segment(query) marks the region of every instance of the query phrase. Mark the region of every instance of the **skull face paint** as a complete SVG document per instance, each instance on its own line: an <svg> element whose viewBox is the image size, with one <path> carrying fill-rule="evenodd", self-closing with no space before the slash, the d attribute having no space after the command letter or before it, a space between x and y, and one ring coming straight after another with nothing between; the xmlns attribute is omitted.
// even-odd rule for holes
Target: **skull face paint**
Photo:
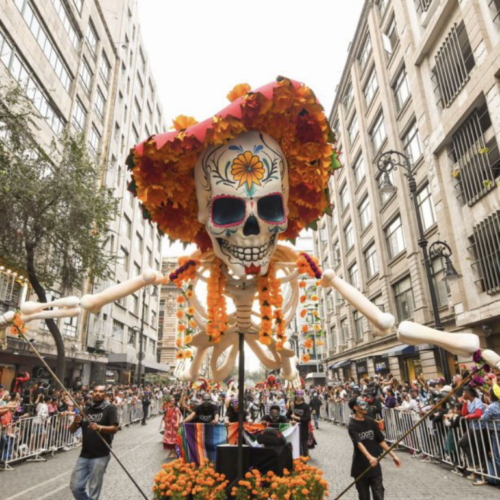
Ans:
<svg viewBox="0 0 500 500"><path fill-rule="evenodd" d="M205 226L213 244L215 254L238 276L266 274L277 243L277 236L288 228L288 172L285 158L278 144L269 136L257 131L251 131L238 136L225 145L207 148L198 161L195 171L196 190L199 209L198 219Z"/></svg>

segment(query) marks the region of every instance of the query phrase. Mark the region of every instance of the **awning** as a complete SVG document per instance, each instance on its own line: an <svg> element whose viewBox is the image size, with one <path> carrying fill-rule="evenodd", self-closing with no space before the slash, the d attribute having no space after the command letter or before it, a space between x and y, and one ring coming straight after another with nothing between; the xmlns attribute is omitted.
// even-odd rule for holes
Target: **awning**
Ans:
<svg viewBox="0 0 500 500"><path fill-rule="evenodd" d="M305 379L307 380L308 379L325 378L325 373L323 372L313 372L315 373L310 373L306 375Z"/></svg>
<svg viewBox="0 0 500 500"><path fill-rule="evenodd" d="M329 369L332 370L345 367L351 365L351 359L346 360L340 361L339 361L329 366Z"/></svg>
<svg viewBox="0 0 500 500"><path fill-rule="evenodd" d="M380 357L384 358L400 356L415 354L415 347L404 344L397 346L390 349L386 352L380 355Z"/></svg>

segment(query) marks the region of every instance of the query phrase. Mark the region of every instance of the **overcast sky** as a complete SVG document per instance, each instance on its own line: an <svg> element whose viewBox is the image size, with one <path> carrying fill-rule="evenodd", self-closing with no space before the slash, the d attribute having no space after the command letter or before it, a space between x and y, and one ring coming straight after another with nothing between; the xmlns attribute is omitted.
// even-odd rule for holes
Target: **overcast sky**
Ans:
<svg viewBox="0 0 500 500"><path fill-rule="evenodd" d="M201 121L217 113L229 103L225 95L238 83L247 83L254 89L273 81L279 74L301 82L311 87L329 115L339 81L346 61L348 47L353 37L364 0L210 0L175 1L171 0L138 0L142 36L162 103L167 125L171 127L172 119L181 114L192 116ZM186 253L179 244L169 248L165 237L164 251L165 256L177 256ZM257 359L251 354L247 359L250 367L258 365Z"/></svg>

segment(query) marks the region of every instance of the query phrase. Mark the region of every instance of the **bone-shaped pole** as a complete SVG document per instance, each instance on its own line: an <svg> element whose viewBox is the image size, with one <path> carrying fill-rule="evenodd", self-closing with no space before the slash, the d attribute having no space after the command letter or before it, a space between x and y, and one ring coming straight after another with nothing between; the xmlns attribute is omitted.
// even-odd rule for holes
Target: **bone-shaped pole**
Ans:
<svg viewBox="0 0 500 500"><path fill-rule="evenodd" d="M152 269L147 270L141 275L113 286L99 293L92 295L87 294L82 297L80 302L82 307L91 313L97 313L106 305L121 299L137 291L146 286L160 284L164 277Z"/></svg>
<svg viewBox="0 0 500 500"><path fill-rule="evenodd" d="M469 333L451 333L440 331L415 323L408 321L403 321L399 326L397 334L399 340L410 345L428 344L434 344L456 355L465 356L470 356L480 349L480 341L477 335Z"/></svg>
<svg viewBox="0 0 500 500"><path fill-rule="evenodd" d="M40 312L48 308L72 308L76 307L80 305L80 299L75 296L61 298L50 302L42 303L44 302L36 302L28 301L23 303L20 308L22 314L28 317L35 314Z"/></svg>
<svg viewBox="0 0 500 500"><path fill-rule="evenodd" d="M354 287L336 275L333 270L328 270L323 273L322 287L332 287L338 291L343 298L371 322L379 329L385 332L391 329L395 322L394 316L388 313L383 313L358 290Z"/></svg>
<svg viewBox="0 0 500 500"><path fill-rule="evenodd" d="M69 307L65 308L46 311L41 311L37 313L30 315L26 315L22 314L21 319L26 323L37 320L77 317L81 313L81 308L78 306L74 307Z"/></svg>

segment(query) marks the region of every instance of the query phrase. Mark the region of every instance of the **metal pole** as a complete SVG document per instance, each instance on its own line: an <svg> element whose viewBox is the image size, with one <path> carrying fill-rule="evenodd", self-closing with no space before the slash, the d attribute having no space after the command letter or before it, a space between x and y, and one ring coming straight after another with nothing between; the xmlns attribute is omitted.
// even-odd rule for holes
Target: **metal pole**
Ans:
<svg viewBox="0 0 500 500"><path fill-rule="evenodd" d="M137 386L139 387L141 384L142 368L143 346L144 319L145 314L146 288L144 288L143 293L142 315L141 318L141 327L139 335L139 348L138 367Z"/></svg>
<svg viewBox="0 0 500 500"><path fill-rule="evenodd" d="M423 225L417 199L417 183L411 171L411 166L407 162L407 175L409 188L416 215L419 234L418 244L422 250L425 270L429 288L431 303L434 319L434 325L437 330L443 331L444 329L440 319L439 308L436 291L433 280L431 264L428 252L428 242L424 234ZM439 350L444 377L448 384L451 380L447 352L440 347Z"/></svg>
<svg viewBox="0 0 500 500"><path fill-rule="evenodd" d="M238 405L239 409L238 414L238 438L237 461L237 471L238 479L242 480L244 476L243 469L243 438L244 406L244 374L245 366L244 343L244 333L239 332L239 356L238 379Z"/></svg>

